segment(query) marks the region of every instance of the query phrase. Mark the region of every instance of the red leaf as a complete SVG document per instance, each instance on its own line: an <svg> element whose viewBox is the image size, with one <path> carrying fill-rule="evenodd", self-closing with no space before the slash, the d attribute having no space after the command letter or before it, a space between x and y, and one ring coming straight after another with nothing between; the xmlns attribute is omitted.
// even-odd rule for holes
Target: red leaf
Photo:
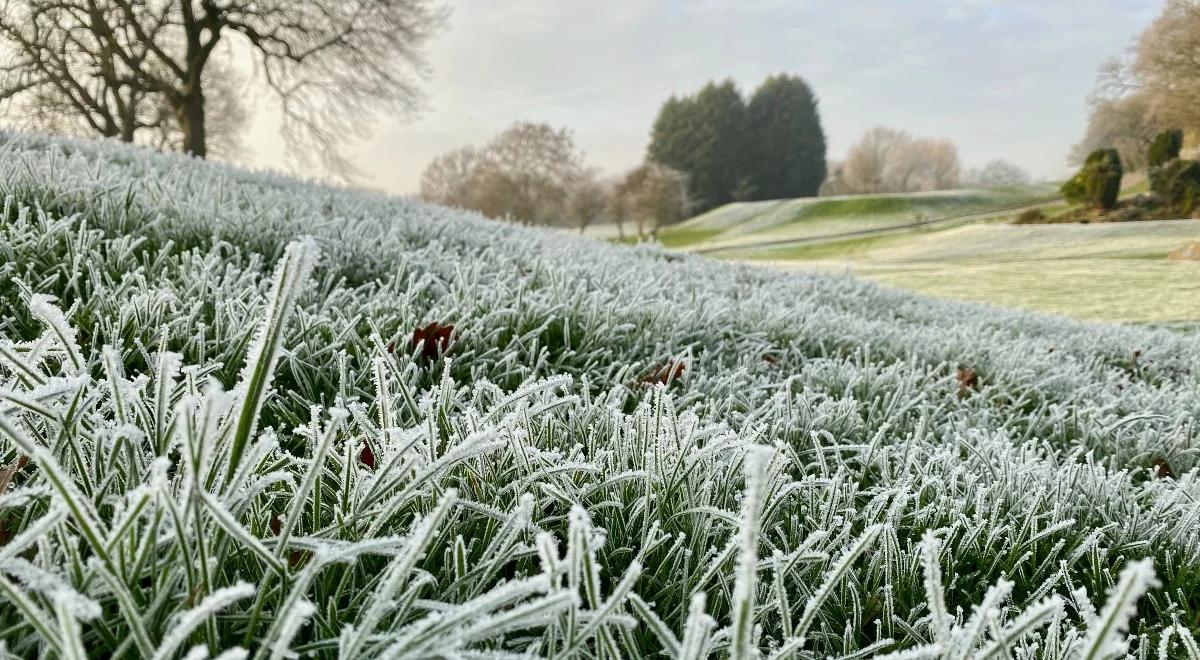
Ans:
<svg viewBox="0 0 1200 660"><path fill-rule="evenodd" d="M376 467L376 456L368 443L365 443L360 451L359 460L368 468L374 470Z"/></svg>
<svg viewBox="0 0 1200 660"><path fill-rule="evenodd" d="M455 329L453 325L443 325L433 322L424 327L415 329L412 336L411 345L413 350L420 348L422 358L428 361L434 361L447 352Z"/></svg>
<svg viewBox="0 0 1200 660"><path fill-rule="evenodd" d="M648 376L643 379L642 383L647 385L660 384L667 384L672 381L681 380L686 368L685 363L679 362L665 364L656 369Z"/></svg>

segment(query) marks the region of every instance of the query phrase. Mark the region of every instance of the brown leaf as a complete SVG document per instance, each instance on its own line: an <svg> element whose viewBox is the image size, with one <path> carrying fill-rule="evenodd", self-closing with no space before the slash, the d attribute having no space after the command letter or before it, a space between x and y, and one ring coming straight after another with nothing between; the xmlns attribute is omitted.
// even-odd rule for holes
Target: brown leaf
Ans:
<svg viewBox="0 0 1200 660"><path fill-rule="evenodd" d="M433 322L422 328L418 328L414 330L411 342L412 349L416 350L420 347L420 356L427 361L434 361L447 352L451 342L455 328L453 325L444 325Z"/></svg>
<svg viewBox="0 0 1200 660"><path fill-rule="evenodd" d="M10 486L15 475L27 465L30 459L25 455L21 455L16 460L0 469L0 495L4 494Z"/></svg>
<svg viewBox="0 0 1200 660"><path fill-rule="evenodd" d="M681 380L686 368L685 363L679 362L674 363L668 363L656 369L648 376L642 379L642 383L647 385L660 384L667 384L672 381Z"/></svg>
<svg viewBox="0 0 1200 660"><path fill-rule="evenodd" d="M959 386L959 395L966 395L972 390L977 388L979 380L976 371L972 368L959 368L956 375Z"/></svg>
<svg viewBox="0 0 1200 660"><path fill-rule="evenodd" d="M1162 457L1157 457L1152 463L1152 470L1156 472L1157 477L1163 479L1172 478L1176 477L1169 463Z"/></svg>
<svg viewBox="0 0 1200 660"><path fill-rule="evenodd" d="M288 561L290 567L295 568L299 567L307 563L310 557L310 553L308 551L298 550L297 551L293 551L289 554Z"/></svg>
<svg viewBox="0 0 1200 660"><path fill-rule="evenodd" d="M270 525L270 529L273 535L277 536L281 533L282 523L280 516L277 515L271 518Z"/></svg>

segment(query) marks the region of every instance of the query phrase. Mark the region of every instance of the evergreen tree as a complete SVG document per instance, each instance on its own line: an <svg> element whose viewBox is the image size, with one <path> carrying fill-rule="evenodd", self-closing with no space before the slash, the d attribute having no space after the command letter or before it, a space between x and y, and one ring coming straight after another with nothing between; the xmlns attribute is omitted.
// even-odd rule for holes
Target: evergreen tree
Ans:
<svg viewBox="0 0 1200 660"><path fill-rule="evenodd" d="M826 176L826 143L817 108L817 100L806 82L798 76L780 74L766 79L755 92L748 105L747 116L752 150L746 159L754 191L753 199L776 199L811 196L816 195Z"/></svg>
<svg viewBox="0 0 1200 660"><path fill-rule="evenodd" d="M664 104L655 122L647 158L687 174L698 213L733 201L735 192L745 177L748 149L745 103L735 84L729 80L718 84L710 82L694 96L681 98L673 97Z"/></svg>

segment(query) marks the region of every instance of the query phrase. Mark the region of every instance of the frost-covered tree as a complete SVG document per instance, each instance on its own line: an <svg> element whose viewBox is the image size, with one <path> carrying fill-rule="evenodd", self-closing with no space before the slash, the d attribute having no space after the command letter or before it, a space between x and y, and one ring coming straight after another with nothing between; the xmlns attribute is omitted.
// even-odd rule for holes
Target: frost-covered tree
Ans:
<svg viewBox="0 0 1200 660"><path fill-rule="evenodd" d="M952 189L959 185L960 166L957 148L948 139L916 138L907 132L882 126L867 131L849 150L845 159L824 188L825 194L863 194L896 193Z"/></svg>
<svg viewBox="0 0 1200 660"><path fill-rule="evenodd" d="M965 183L972 186L984 188L1023 185L1029 183L1031 179L1030 174L1020 167L1008 161L1001 159L993 159L980 168L968 171L963 178Z"/></svg>

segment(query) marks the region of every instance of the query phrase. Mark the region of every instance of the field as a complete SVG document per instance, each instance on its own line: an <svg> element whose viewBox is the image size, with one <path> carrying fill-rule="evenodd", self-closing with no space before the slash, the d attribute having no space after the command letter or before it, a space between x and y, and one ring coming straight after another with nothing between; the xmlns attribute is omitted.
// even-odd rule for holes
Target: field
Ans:
<svg viewBox="0 0 1200 660"><path fill-rule="evenodd" d="M843 275L795 273L518 227L440 208L105 144L4 133L0 149L0 654L19 657L722 658L1025 658L1200 657L1194 634L1200 615L1199 336L1162 329L1094 324L918 296Z"/></svg>
<svg viewBox="0 0 1200 660"><path fill-rule="evenodd" d="M1053 200L1057 194L1053 186L1044 184L987 190L960 190L940 192L811 198L728 204L680 224L662 229L659 239L665 247L722 254L753 244L792 244L819 241L861 233L883 233L912 230L916 226L926 228L951 226L992 216L1011 214L1013 209Z"/></svg>
<svg viewBox="0 0 1200 660"><path fill-rule="evenodd" d="M1200 221L1183 220L1128 223L1020 225L980 223L936 231L912 232L783 248L749 249L724 253L724 257L768 262L785 269L848 270L859 276L932 295L1060 314L1083 319L1131 323L1194 324L1200 321L1200 307L1197 303L1200 262L1168 260L1169 253L1200 239Z"/></svg>

